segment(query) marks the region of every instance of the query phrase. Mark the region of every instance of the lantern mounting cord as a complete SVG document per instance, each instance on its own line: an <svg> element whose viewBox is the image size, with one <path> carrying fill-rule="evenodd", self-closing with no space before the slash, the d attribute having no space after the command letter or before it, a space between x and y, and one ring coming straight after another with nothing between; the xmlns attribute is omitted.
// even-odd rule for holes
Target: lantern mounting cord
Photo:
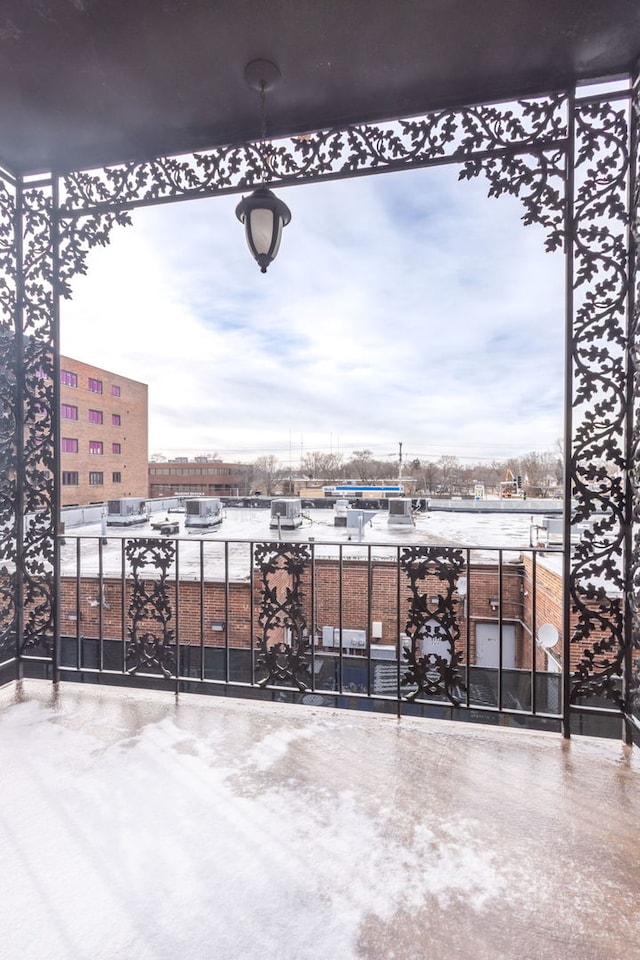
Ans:
<svg viewBox="0 0 640 960"><path fill-rule="evenodd" d="M264 184L267 179L266 175L268 167L266 141L266 87L263 79L260 88L261 125L261 143L262 165L262 183Z"/></svg>
<svg viewBox="0 0 640 960"><path fill-rule="evenodd" d="M266 93L274 87L281 79L280 69L273 62L265 59L256 59L246 65L244 73L245 80L249 87L257 91L260 97L261 123L261 152L263 164L262 177L263 184L267 181L269 172L267 156L266 135Z"/></svg>

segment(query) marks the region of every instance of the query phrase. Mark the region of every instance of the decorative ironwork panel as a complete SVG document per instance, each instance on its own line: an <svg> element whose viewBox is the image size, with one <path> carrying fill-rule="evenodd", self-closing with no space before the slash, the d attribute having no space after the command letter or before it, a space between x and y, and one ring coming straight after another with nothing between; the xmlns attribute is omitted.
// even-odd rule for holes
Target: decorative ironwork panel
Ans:
<svg viewBox="0 0 640 960"><path fill-rule="evenodd" d="M0 662L14 658L17 652L16 605L16 591L17 531L16 527L17 479L17 391L16 378L18 362L16 332L17 270L16 225L16 189L11 183L0 176L0 435Z"/></svg>
<svg viewBox="0 0 640 960"><path fill-rule="evenodd" d="M640 727L640 660L637 655L633 662L626 690L625 705L625 712L628 720L633 721L636 727ZM637 639L633 648L635 653L638 650Z"/></svg>
<svg viewBox="0 0 640 960"><path fill-rule="evenodd" d="M640 72L636 78L631 114L632 130L632 192L630 218L630 247L632 310L629 342L629 359L631 374L629 381L630 393L628 401L633 418L629 449L629 484L631 492L630 519L632 536L630 566L627 581L627 608L631 620L628 640L630 647L626 669L631 673L626 685L625 708L629 716L640 726Z"/></svg>
<svg viewBox="0 0 640 960"><path fill-rule="evenodd" d="M627 102L609 102L605 99L575 104L575 192L573 218L574 309L571 354L573 373L573 447L569 454L574 503L572 522L587 525L580 542L572 546L572 567L569 588L574 625L572 643L582 648L572 680L571 701L594 695L604 696L621 706L621 684L625 655L624 602L626 583L625 569L627 434L627 329L629 286L628 259L629 119Z"/></svg>
<svg viewBox="0 0 640 960"><path fill-rule="evenodd" d="M125 556L131 570L133 586L128 613L129 623L129 640L126 653L126 666L129 674L145 671L162 674L166 678L174 677L176 668L176 639L173 625L174 619L168 577L176 559L176 542L147 538L125 541Z"/></svg>
<svg viewBox="0 0 640 960"><path fill-rule="evenodd" d="M53 509L55 466L55 375L53 257L52 198L50 188L26 186L21 190L22 296L17 315L22 318L18 403L21 407L23 442L17 465L23 486L22 510L25 518L20 555L24 617L21 652L33 649L50 654L52 650L54 623L53 583L55 522Z"/></svg>
<svg viewBox="0 0 640 960"><path fill-rule="evenodd" d="M104 243L114 219L107 223L98 214L116 209L252 189L263 182L264 173L272 186L331 179L454 162L462 163L461 178L470 179L483 173L490 181L490 195L509 193L519 197L525 206L524 223L541 223L548 231L547 247L552 250L560 244L563 230L565 172L563 158L568 133L565 95L559 95L494 105L477 105L455 110L439 110L418 118L401 119L384 124L364 124L341 129L333 129L267 143L253 143L220 147L192 155L159 158L149 163L130 163L66 175L61 182L61 218L97 215L87 237L78 239L68 232L68 246L75 254L69 257L83 268L87 244Z"/></svg>
<svg viewBox="0 0 640 960"><path fill-rule="evenodd" d="M460 633L457 610L459 602L457 591L458 580L465 568L463 551L445 547L414 546L403 549L400 556L400 563L410 585L410 607L405 630L409 642L402 652L409 665L400 683L416 688L406 698L413 701L420 696L431 697L445 696L456 706L462 701L461 692L465 690L462 676L458 668L461 658L459 647Z"/></svg>
<svg viewBox="0 0 640 960"><path fill-rule="evenodd" d="M106 212L85 216L79 221L60 219L60 257L57 281L60 295L70 299L72 295L71 281L75 276L87 274L87 257L92 248L109 245L111 231L115 225L123 226L131 224L131 217L124 211Z"/></svg>
<svg viewBox="0 0 640 960"><path fill-rule="evenodd" d="M261 631L257 639L259 654L256 665L259 671L265 674L258 681L258 685L264 687L272 683L296 686L301 691L307 690L310 681L308 661L306 655L309 643L307 622L303 605L303 577L311 562L311 549L307 544L272 542L255 544L254 553L254 565L260 576L260 599L258 621Z"/></svg>

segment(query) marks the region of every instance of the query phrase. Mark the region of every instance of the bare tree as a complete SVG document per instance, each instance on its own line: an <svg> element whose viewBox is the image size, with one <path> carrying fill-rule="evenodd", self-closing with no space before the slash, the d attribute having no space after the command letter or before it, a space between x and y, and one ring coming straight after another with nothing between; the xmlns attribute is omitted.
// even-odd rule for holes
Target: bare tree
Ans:
<svg viewBox="0 0 640 960"><path fill-rule="evenodd" d="M306 454L302 460L301 465L301 472L311 479L325 479L332 480L337 478L340 474L342 467L342 455L335 453L325 453L314 451Z"/></svg>
<svg viewBox="0 0 640 960"><path fill-rule="evenodd" d="M431 461L422 461L422 472L423 484L425 493L433 494L437 491L438 481L440 474L440 470L437 464Z"/></svg>
<svg viewBox="0 0 640 960"><path fill-rule="evenodd" d="M428 460L421 461L418 457L409 462L408 472L411 476L416 478L418 483L418 493L431 494L435 493L437 488L437 481L439 474L439 470L436 464Z"/></svg>
<svg viewBox="0 0 640 960"><path fill-rule="evenodd" d="M349 467L353 468L356 473L356 478L364 482L372 480L374 472L374 464L372 451L367 449L355 450L351 459L348 463Z"/></svg>
<svg viewBox="0 0 640 960"><path fill-rule="evenodd" d="M259 492L269 496L273 495L274 489L274 485L279 473L279 462L274 455L267 455L256 458L253 465L255 485L260 487Z"/></svg>
<svg viewBox="0 0 640 960"><path fill-rule="evenodd" d="M459 483L460 465L458 459L454 456L442 456L438 462L441 473L442 486L444 491L450 494L457 492Z"/></svg>

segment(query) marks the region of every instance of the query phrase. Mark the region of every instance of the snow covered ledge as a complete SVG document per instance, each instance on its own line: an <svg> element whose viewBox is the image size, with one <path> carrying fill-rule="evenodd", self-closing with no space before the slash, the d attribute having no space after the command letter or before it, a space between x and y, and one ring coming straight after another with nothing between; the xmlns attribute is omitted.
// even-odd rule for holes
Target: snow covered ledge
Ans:
<svg viewBox="0 0 640 960"><path fill-rule="evenodd" d="M177 701L166 694L68 684L56 693L49 683L30 681L0 691L0 833L2 956L15 960L205 960L353 960L360 958L406 960L511 960L515 958L603 960L636 954L639 933L637 899L640 882L640 761L616 742L580 738L567 743L556 735L422 720L402 719L317 708L189 696Z"/></svg>

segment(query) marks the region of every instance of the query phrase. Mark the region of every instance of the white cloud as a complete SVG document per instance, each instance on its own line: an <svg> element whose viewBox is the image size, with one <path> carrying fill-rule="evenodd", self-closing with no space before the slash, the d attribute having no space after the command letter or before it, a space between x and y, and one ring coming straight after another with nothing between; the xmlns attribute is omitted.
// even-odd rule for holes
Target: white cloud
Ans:
<svg viewBox="0 0 640 960"><path fill-rule="evenodd" d="M402 439L407 453L487 456L549 448L562 429L563 257L544 253L542 230L521 225L522 208L513 198L487 199L485 182L458 183L455 168L445 168L279 190L294 213L278 258L264 277L248 253L231 197L137 211L134 227L114 232L111 247L91 254L88 277L76 281L74 299L63 311L63 353L150 383L150 449L192 452L212 449L231 456L283 451L294 436L307 450L339 444L348 454L355 444L391 452Z"/></svg>

